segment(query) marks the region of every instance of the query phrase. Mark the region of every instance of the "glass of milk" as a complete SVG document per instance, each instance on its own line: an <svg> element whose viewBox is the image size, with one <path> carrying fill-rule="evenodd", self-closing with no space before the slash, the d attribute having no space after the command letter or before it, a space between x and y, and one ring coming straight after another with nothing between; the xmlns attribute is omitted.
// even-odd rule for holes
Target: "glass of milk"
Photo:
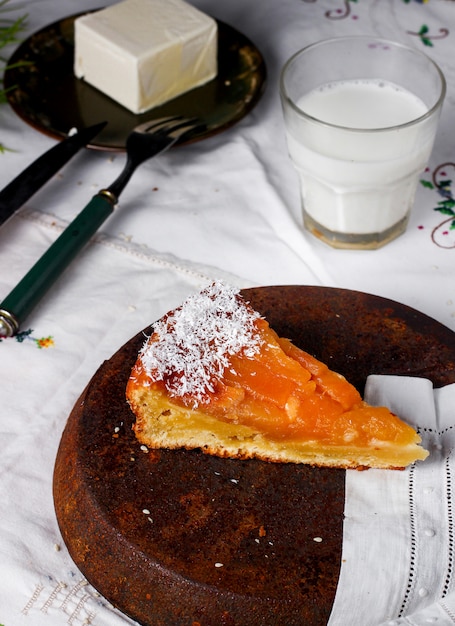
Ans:
<svg viewBox="0 0 455 626"><path fill-rule="evenodd" d="M305 228L321 239L336 248L374 249L384 245L405 231L414 199L419 177L426 165L432 149L446 86L442 72L429 57L417 50L398 43L370 37L342 37L310 45L292 56L282 70L280 88L289 153L299 175Z"/></svg>

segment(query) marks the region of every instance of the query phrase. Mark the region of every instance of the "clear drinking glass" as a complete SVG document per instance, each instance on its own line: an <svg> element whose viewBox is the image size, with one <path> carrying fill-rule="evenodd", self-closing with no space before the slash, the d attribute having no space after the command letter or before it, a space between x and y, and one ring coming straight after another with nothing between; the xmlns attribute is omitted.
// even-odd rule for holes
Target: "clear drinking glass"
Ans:
<svg viewBox="0 0 455 626"><path fill-rule="evenodd" d="M402 44L371 37L345 37L324 41L308 46L291 57L282 69L280 90L288 147L291 159L299 174L304 221L304 225L310 232L335 248L374 249L386 244L405 231L414 199L419 176L427 164L433 145L446 88L444 76L438 66L426 55Z"/></svg>

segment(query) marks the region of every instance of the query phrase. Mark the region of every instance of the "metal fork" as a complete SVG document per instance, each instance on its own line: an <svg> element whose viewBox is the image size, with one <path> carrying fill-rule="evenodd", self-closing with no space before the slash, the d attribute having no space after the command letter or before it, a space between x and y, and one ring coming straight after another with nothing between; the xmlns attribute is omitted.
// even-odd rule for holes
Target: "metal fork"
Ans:
<svg viewBox="0 0 455 626"><path fill-rule="evenodd" d="M195 131L200 130L203 125L195 119L189 119L177 116L149 121L135 128L128 137L126 143L127 161L120 175L110 186L96 194L86 206L35 264L18 284L0 304L0 337L8 337L17 334L21 324L36 305L113 211L118 199L137 167L145 161L169 148L179 140L188 139Z"/></svg>

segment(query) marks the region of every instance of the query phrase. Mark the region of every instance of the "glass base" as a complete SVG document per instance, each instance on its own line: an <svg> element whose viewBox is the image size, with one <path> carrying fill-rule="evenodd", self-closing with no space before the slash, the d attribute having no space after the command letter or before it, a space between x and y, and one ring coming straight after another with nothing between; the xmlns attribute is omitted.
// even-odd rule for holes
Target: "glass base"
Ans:
<svg viewBox="0 0 455 626"><path fill-rule="evenodd" d="M378 233L358 233L354 234L331 231L318 223L304 211L304 225L306 229L316 237L335 248L344 249L371 250L380 248L393 240L405 232L409 218L409 214L397 223L385 231Z"/></svg>

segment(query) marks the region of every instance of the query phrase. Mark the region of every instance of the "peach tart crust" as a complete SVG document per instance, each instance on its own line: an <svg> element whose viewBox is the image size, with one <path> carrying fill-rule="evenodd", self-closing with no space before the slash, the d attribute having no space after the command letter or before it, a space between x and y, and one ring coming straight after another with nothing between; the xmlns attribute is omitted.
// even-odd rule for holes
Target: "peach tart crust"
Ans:
<svg viewBox="0 0 455 626"><path fill-rule="evenodd" d="M220 282L216 282L198 294L190 297L178 308L170 312L157 322L139 354L127 384L126 397L136 418L133 428L138 440L150 448L200 449L209 454L232 458L258 458L266 461L303 463L319 466L363 469L368 467L401 469L415 461L425 459L429 453L420 446L420 438L414 429L384 407L373 407L363 401L357 390L342 376L274 332L266 321L243 298L237 290Z"/></svg>

